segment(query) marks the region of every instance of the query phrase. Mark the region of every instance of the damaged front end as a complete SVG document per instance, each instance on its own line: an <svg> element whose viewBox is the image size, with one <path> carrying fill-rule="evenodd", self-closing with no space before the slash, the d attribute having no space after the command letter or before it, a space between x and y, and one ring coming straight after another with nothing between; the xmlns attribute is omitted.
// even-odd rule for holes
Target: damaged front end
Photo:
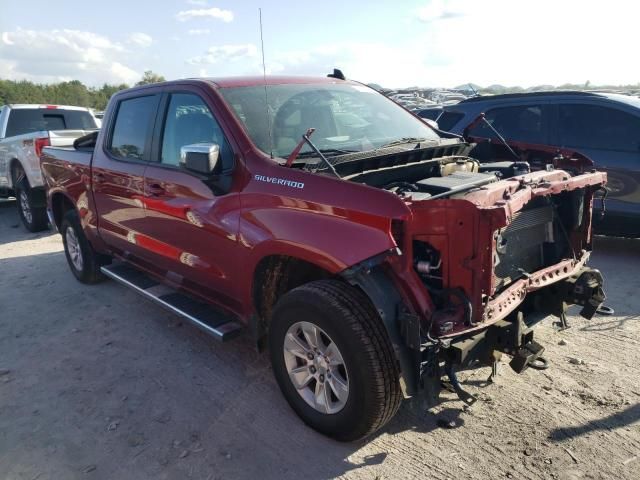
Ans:
<svg viewBox="0 0 640 480"><path fill-rule="evenodd" d="M352 282L360 285L375 302L386 298L387 306L376 305L383 318L393 316L396 326L386 320L398 356L405 396L411 396L425 386L439 384L443 374L449 377L449 387L468 404L473 399L461 389L455 374L459 370L479 365L496 366L503 353L511 357L510 365L518 374L531 366L544 368L543 347L534 340L532 326L549 315L556 315L565 325L567 308L571 305L583 306L579 314L590 319L605 299L601 272L586 266L592 244L591 229L593 197L606 181L606 174L596 171L573 176L559 169L531 173L492 183L444 198L406 199L413 216L392 226L392 232L399 249L397 254L383 256L361 270L353 269L348 273ZM389 284L382 288L370 276L377 271ZM390 298L389 291L397 292L397 298Z"/></svg>

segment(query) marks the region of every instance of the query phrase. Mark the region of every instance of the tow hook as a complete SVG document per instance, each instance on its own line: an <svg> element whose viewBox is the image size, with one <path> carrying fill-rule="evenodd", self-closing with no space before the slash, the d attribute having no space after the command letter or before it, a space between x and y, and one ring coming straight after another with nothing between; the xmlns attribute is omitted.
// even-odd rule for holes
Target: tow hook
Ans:
<svg viewBox="0 0 640 480"><path fill-rule="evenodd" d="M568 288L567 296L568 303L576 304L584 307L580 312L581 316L587 319L591 319L601 307L605 300L606 296L602 287L603 283L603 277L599 270L590 268L584 268L579 274L566 280Z"/></svg>
<svg viewBox="0 0 640 480"><path fill-rule="evenodd" d="M534 368L538 368L538 361L541 357L541 355L544 351L544 347L532 340L519 348L509 364L516 373L522 373L527 367L531 366ZM543 359L545 366L547 361Z"/></svg>
<svg viewBox="0 0 640 480"><path fill-rule="evenodd" d="M492 372L487 382L491 383L497 374L497 367L503 353L512 357L509 365L517 373L521 373L530 367L539 370L543 370L549 367L548 361L543 357L544 347L533 340L533 330L524 324L523 313L519 311L513 321L501 320L492 325L485 331L473 336L454 343L449 347L444 371L448 378L448 382L441 382L443 387L457 395L459 399L469 406L476 402L476 397L465 391L458 380L456 374L455 367L464 368L478 363L492 366Z"/></svg>
<svg viewBox="0 0 640 480"><path fill-rule="evenodd" d="M539 361L545 348L533 339L533 330L524 323L522 312L518 312L517 316L514 321L500 321L490 327L487 332L487 337L488 347L494 351L503 352L513 357L509 364L512 369L517 373L521 373L530 366L540 366L544 363L546 366L546 360Z"/></svg>

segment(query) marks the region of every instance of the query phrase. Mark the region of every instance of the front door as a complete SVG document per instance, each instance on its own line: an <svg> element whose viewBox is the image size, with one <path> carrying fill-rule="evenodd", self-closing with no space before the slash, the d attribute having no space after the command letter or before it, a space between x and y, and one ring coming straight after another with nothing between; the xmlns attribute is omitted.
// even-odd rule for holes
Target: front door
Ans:
<svg viewBox="0 0 640 480"><path fill-rule="evenodd" d="M98 217L98 233L116 253L128 257L139 258L144 248L138 241L145 219L143 204L144 192L144 171L149 158L154 123L160 98L159 94L138 95L124 98L116 106L109 125L105 127L104 149L95 148L92 170L93 196ZM80 198L78 205L82 209Z"/></svg>
<svg viewBox="0 0 640 480"><path fill-rule="evenodd" d="M212 110L199 94L188 92L175 92L167 94L163 102L165 113L161 119L157 152L147 167L144 176L145 209L146 215L143 233L148 244L147 253L153 256L153 262L170 283L180 286L234 310L240 309L233 299L241 297L237 292L239 282L234 282L234 275L238 270L237 251L240 207L238 193L233 191L219 191L201 175L189 172L179 165L181 147L198 143L217 144L220 150L219 171L233 163L233 152Z"/></svg>

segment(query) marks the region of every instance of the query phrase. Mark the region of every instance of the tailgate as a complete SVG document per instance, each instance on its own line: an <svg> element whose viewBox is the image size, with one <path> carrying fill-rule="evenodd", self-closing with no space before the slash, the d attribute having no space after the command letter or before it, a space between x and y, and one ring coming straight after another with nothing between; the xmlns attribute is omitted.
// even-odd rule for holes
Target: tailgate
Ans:
<svg viewBox="0 0 640 480"><path fill-rule="evenodd" d="M87 134L94 130L56 130L49 132L50 145L57 147L65 147L72 146L74 141L79 138Z"/></svg>

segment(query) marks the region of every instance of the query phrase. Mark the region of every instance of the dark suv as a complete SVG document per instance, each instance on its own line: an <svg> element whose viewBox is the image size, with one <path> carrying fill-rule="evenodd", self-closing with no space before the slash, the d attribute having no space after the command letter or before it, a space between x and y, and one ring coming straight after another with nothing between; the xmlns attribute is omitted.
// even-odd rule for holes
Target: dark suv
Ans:
<svg viewBox="0 0 640 480"><path fill-rule="evenodd" d="M598 169L606 171L608 175L606 214L596 225L596 230L602 233L629 236L640 236L640 98L619 94L563 91L559 92L542 92L476 97L448 107L438 119L439 129L459 134L481 113L485 113L487 121L507 140L564 147L581 152L593 160ZM469 136L496 139L495 134L484 122L480 122L468 132Z"/></svg>

